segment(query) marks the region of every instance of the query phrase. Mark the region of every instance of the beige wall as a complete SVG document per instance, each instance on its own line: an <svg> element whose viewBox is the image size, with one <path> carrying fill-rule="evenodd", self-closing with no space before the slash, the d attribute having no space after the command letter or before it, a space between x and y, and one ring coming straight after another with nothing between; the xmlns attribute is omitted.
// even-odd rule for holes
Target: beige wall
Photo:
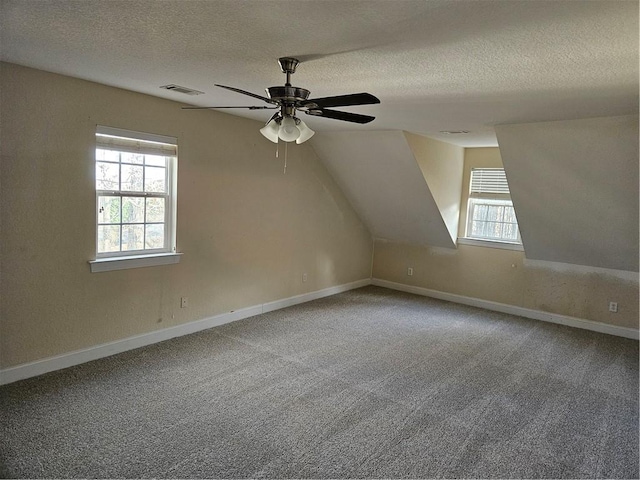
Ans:
<svg viewBox="0 0 640 480"><path fill-rule="evenodd" d="M287 174L282 175L283 160L275 158L275 146L257 133L261 123L212 111L182 112L178 103L5 63L1 64L0 262L0 369L287 297L370 277L372 252L371 236L308 144L289 146ZM633 328L638 328L638 274L527 261L523 252L462 245L455 250L413 246L381 241L375 243L373 277L477 298ZM94 137L96 124L174 136L179 142L178 221L178 250L184 253L180 264L91 274L87 262L95 253ZM462 194L464 203L470 166L500 162L498 149L466 149ZM607 311L608 301L618 301L620 311L616 315ZM189 308L180 310L180 296L189 296ZM407 266L414 267L414 277L406 277ZM301 283L302 273L308 273L308 282Z"/></svg>
<svg viewBox="0 0 640 480"><path fill-rule="evenodd" d="M289 145L287 173L283 175L283 158L275 159L275 145L258 134L262 123L211 111L181 111L179 103L9 64L0 64L2 82L1 167L0 348L0 369L184 323L233 310L370 277L372 238L308 144ZM90 274L88 262L95 254L94 148L96 124L177 137L179 146L177 246L183 257L179 264ZM189 308L180 309L180 296L189 297ZM302 273L308 273L308 282L302 283Z"/></svg>
<svg viewBox="0 0 640 480"><path fill-rule="evenodd" d="M373 277L384 280L465 296L625 327L638 328L638 273L592 268L561 263L543 262L527 260L524 252L470 245L458 245L456 250L429 247L411 246L393 242L375 241L374 251ZM467 148L465 152L465 162L462 192L462 205L463 213L467 202L470 168L475 167L502 167L499 148ZM611 300L619 303L619 313L610 313L607 306ZM460 220L459 236L464 234L465 212ZM413 277L406 274L408 266L414 269Z"/></svg>
<svg viewBox="0 0 640 480"><path fill-rule="evenodd" d="M461 186L460 179L463 173L464 159L464 148L404 131L407 141L423 174L432 195L440 212L451 237L455 241L457 237L458 225L460 216Z"/></svg>
<svg viewBox="0 0 640 480"><path fill-rule="evenodd" d="M495 302L625 327L638 329L638 276L627 272L581 267L564 264L539 263L526 260L523 252L465 245L459 245L457 250L412 246L380 241L375 241L373 277L389 281ZM611 300L619 303L619 313L608 313L608 304ZM407 267L413 267L414 273L412 277L407 276Z"/></svg>

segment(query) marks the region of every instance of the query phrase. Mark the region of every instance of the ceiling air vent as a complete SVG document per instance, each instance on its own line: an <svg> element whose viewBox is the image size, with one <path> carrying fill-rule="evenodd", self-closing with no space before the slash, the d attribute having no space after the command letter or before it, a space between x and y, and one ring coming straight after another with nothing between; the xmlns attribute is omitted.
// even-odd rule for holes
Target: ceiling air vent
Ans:
<svg viewBox="0 0 640 480"><path fill-rule="evenodd" d="M160 88L177 92L193 96L193 95L197 95L204 94L204 92L199 91L185 87L173 84L168 84L170 85L161 86Z"/></svg>
<svg viewBox="0 0 640 480"><path fill-rule="evenodd" d="M462 130L449 130L445 131L440 131L440 133L450 135L466 134L470 133L470 131Z"/></svg>

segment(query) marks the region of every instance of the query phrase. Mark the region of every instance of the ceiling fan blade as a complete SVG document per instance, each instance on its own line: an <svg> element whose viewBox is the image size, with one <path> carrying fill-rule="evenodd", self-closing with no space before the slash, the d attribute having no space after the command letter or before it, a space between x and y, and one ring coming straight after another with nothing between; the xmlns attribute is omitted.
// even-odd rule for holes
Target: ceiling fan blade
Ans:
<svg viewBox="0 0 640 480"><path fill-rule="evenodd" d="M373 95L368 93L358 93L356 94L351 94L321 98L311 99L301 102L301 106L307 106L314 109L314 105L320 108L346 106L376 104L381 103L379 99Z"/></svg>
<svg viewBox="0 0 640 480"><path fill-rule="evenodd" d="M255 94L233 87L226 86L217 84L215 84L215 86L227 89L235 92L253 97L264 101L268 103L274 104L278 103L269 98Z"/></svg>
<svg viewBox="0 0 640 480"><path fill-rule="evenodd" d="M221 109L234 108L255 110L270 109L276 109L280 107L274 106L273 107L267 106L211 106L209 107L182 107L183 110L187 110L210 109Z"/></svg>
<svg viewBox="0 0 640 480"><path fill-rule="evenodd" d="M373 121L376 117L371 116L333 110L325 109L311 109L305 112L310 115L317 116L361 124L365 124Z"/></svg>

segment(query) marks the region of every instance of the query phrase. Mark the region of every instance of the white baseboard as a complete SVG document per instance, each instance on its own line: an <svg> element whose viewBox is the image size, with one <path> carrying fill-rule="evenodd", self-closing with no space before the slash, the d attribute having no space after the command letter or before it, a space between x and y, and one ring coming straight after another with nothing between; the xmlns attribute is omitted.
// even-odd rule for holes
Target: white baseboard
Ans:
<svg viewBox="0 0 640 480"><path fill-rule="evenodd" d="M127 351L207 329L253 316L317 299L369 285L372 281L369 278L357 281L258 305L248 307L180 325L163 329L55 356L0 370L0 385L6 384L99 359Z"/></svg>
<svg viewBox="0 0 640 480"><path fill-rule="evenodd" d="M242 319L314 300L372 284L383 287L406 292L519 316L613 335L638 340L640 332L636 329L616 326L593 321L464 296L374 278L361 280L262 304L248 307L180 325L119 340L0 370L0 385L2 385L106 357L181 336L197 332Z"/></svg>
<svg viewBox="0 0 640 480"><path fill-rule="evenodd" d="M443 292L389 281L372 277L371 284L392 289L452 302L515 315L537 320L579 328L637 340L639 339L639 329L616 326L574 317L557 314L521 307Z"/></svg>
<svg viewBox="0 0 640 480"><path fill-rule="evenodd" d="M285 308L291 306L302 303L333 295L357 288L363 287L371 284L371 279L368 278L346 284L340 285L291 297L263 304L263 313Z"/></svg>

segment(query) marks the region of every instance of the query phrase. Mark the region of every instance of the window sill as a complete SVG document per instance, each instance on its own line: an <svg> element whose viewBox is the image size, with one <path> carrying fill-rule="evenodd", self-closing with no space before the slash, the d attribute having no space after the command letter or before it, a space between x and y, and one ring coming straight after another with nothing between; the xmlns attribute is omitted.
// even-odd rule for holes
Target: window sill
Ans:
<svg viewBox="0 0 640 480"><path fill-rule="evenodd" d="M458 238L457 245L464 245L477 246L481 247L502 249L520 251L524 251L522 244L513 243L496 241L475 239L469 238Z"/></svg>
<svg viewBox="0 0 640 480"><path fill-rule="evenodd" d="M92 273L137 268L173 264L179 263L182 253L161 253L163 254L140 255L125 257L121 257L101 258L89 261L90 267Z"/></svg>

